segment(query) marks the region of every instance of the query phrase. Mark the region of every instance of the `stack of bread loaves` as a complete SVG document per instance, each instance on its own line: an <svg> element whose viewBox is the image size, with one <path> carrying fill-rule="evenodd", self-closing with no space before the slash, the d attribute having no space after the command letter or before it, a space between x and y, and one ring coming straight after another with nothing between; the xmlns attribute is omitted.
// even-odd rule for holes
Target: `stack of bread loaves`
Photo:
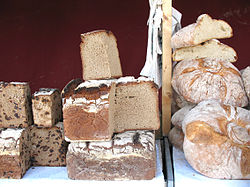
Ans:
<svg viewBox="0 0 250 187"><path fill-rule="evenodd" d="M30 147L29 126L33 123L32 117L31 100L31 96L29 84L24 82L12 82L8 83L4 82L0 82L0 178L11 178L20 179L24 175L26 171L31 165L30 158Z"/></svg>
<svg viewBox="0 0 250 187"><path fill-rule="evenodd" d="M173 71L172 86L176 95L176 102L181 109L174 114L172 118L172 123L174 127L169 134L169 138L173 145L184 150L185 157L192 167L204 175L215 178L230 179L250 179L250 166L249 162L250 158L250 137L249 132L250 128L250 112L240 107L244 107L248 105L248 100L240 72L232 63L237 60L236 52L230 47L221 43L216 39L228 38L232 36L232 29L225 21L212 19L209 15L204 14L199 16L196 22L179 30L172 38L171 44L174 49L173 60L178 62Z"/></svg>
<svg viewBox="0 0 250 187"><path fill-rule="evenodd" d="M24 82L9 82L11 83L1 82L0 85L0 178L11 178L20 179L31 165L36 166L61 166L66 164L66 158L67 144L64 139L63 132L63 127L62 122L58 123L62 117L62 113L61 96L59 91L55 89L42 89L38 92L34 93L32 100L30 91L29 84ZM32 116L32 109L33 111L33 119Z"/></svg>
<svg viewBox="0 0 250 187"><path fill-rule="evenodd" d="M116 39L112 32L104 30L99 30L80 35L82 40L80 45L84 82L80 79L76 79L69 82L62 91L64 130L66 140L70 142L66 158L69 178L73 179L92 180L144 180L152 179L155 175L156 166L155 163L155 141L154 130L158 129L160 124L158 106L158 91L157 87L153 81L147 78L141 77L137 79L133 77L122 77L122 73Z"/></svg>
<svg viewBox="0 0 250 187"><path fill-rule="evenodd" d="M34 124L30 128L31 155L31 164L34 166L66 166L66 157L67 147L68 143L64 140L63 125L61 121L62 119L62 108L61 95L58 89L42 88L38 91L32 95L32 104Z"/></svg>

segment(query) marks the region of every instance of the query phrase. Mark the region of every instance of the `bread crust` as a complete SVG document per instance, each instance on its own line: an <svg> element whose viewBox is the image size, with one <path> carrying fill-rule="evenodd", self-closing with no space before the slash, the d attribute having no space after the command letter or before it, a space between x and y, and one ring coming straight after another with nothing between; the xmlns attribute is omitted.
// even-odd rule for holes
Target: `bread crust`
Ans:
<svg viewBox="0 0 250 187"><path fill-rule="evenodd" d="M181 29L171 37L171 47L175 49L178 48L193 46L209 40L215 38L219 39L220 38L229 38L233 36L233 32L231 27L228 23L224 22L226 21L213 19L207 14L202 14L197 18L196 23L191 24ZM204 33L208 32L207 36L205 37L201 40L197 40L199 36L200 35L196 35L196 31L198 33ZM222 35L217 35L217 33L222 30L223 33L225 29L229 31L226 32ZM220 28L215 25L219 24L224 27L223 28L223 29Z"/></svg>
<svg viewBox="0 0 250 187"><path fill-rule="evenodd" d="M187 114L184 119L182 124L182 128L185 135L183 147L185 156L187 160L193 168L202 174L211 178L228 179L250 179L250 166L249 162L250 158L250 137L249 133L250 127L250 111L239 107L235 107L221 104L213 100L208 100L200 103Z"/></svg>
<svg viewBox="0 0 250 187"><path fill-rule="evenodd" d="M193 59L206 58L214 58L224 60L222 61L236 62L238 58L237 55L236 51L231 47L222 43L215 39L213 39L194 46L180 48L175 50L172 56L173 60L174 61L189 60Z"/></svg>
<svg viewBox="0 0 250 187"><path fill-rule="evenodd" d="M247 97L244 88L241 76L238 70L233 64L216 59L203 58L205 59L189 60L184 60L178 63L173 70L172 85L175 91L186 100L192 103L198 103L204 100L211 99L215 99L223 103L243 107L247 105L248 103Z"/></svg>
<svg viewBox="0 0 250 187"><path fill-rule="evenodd" d="M112 140L104 142L91 142L87 143L83 142L74 142L70 144L67 154L67 166L69 178L73 179L82 180L150 180L154 178L156 169L155 160L155 139L154 132L150 131L128 131L124 133L115 134L112 139Z"/></svg>

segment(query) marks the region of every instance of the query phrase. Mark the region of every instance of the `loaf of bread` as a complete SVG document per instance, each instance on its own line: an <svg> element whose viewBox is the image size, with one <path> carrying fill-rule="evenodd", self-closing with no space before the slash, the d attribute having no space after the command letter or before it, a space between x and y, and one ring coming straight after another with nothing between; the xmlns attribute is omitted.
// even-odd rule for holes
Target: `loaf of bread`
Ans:
<svg viewBox="0 0 250 187"><path fill-rule="evenodd" d="M63 89L61 93L62 101L63 104L65 102L65 98L69 98L72 94L73 96L76 87L83 82L82 79L73 79L68 83L67 84Z"/></svg>
<svg viewBox="0 0 250 187"><path fill-rule="evenodd" d="M24 175L26 171L30 166L30 148L29 129L27 128L16 129L12 128L1 128L0 131L0 178L5 178L20 179Z"/></svg>
<svg viewBox="0 0 250 187"><path fill-rule="evenodd" d="M174 48L179 48L193 46L200 44L211 39L215 39L228 38L232 37L233 33L231 26L227 23L225 21L221 20L212 19L208 14L202 14L197 18L196 23L191 24L185 27L184 27L174 34L171 39L171 47Z"/></svg>
<svg viewBox="0 0 250 187"><path fill-rule="evenodd" d="M184 119L184 118L189 111L195 106L193 105L186 105L173 114L171 118L171 122L174 126L169 132L168 137L171 144L175 147L183 151L184 134L182 130L182 123Z"/></svg>
<svg viewBox="0 0 250 187"><path fill-rule="evenodd" d="M86 141L101 141L110 140L113 134L114 130L114 105L115 87L114 80L89 80L91 81L86 81L80 84L75 88L74 81L71 81L68 86L67 85L63 91L64 98L63 101L63 116L65 136L67 141L81 140Z"/></svg>
<svg viewBox="0 0 250 187"><path fill-rule="evenodd" d="M66 164L66 155L68 144L64 139L63 126L63 124L64 123L60 122L58 123L52 127L38 127L34 125L33 124L30 128L31 154L31 164L34 166L65 166Z"/></svg>
<svg viewBox="0 0 250 187"><path fill-rule="evenodd" d="M160 125L159 113L158 94L158 87L151 79L143 77L136 79L133 77L122 77L116 81L115 100L115 132L123 132L126 130L155 130L159 129Z"/></svg>
<svg viewBox="0 0 250 187"><path fill-rule="evenodd" d="M155 83L151 79L143 77L136 79L133 77L124 77L119 79L101 80L92 80L81 83L76 81L72 81L62 90L63 100L63 111L65 132L66 140L70 141L79 140L87 141L104 140L110 140L114 132L123 132L129 130L157 130L160 126L158 96L158 89Z"/></svg>
<svg viewBox="0 0 250 187"><path fill-rule="evenodd" d="M204 100L211 99L215 99L223 103L242 107L246 106L248 104L248 100L244 88L240 72L238 70L232 63L214 59L204 58L206 59L188 60L184 60L178 63L173 70L172 85L177 94L181 95L186 100L193 103L198 103Z"/></svg>
<svg viewBox="0 0 250 187"><path fill-rule="evenodd" d="M173 127L169 132L168 134L168 138L171 144L178 149L180 149L182 152L183 150L184 134L182 130L183 129L181 129L177 127Z"/></svg>
<svg viewBox="0 0 250 187"><path fill-rule="evenodd" d="M149 180L154 178L156 170L156 162L155 158L156 154L155 149L155 137L153 131L128 131L123 133L115 134L111 141L101 142L91 142L87 143L81 142L74 142L70 143L69 148L67 154L67 164L68 176L70 179L85 180Z"/></svg>
<svg viewBox="0 0 250 187"><path fill-rule="evenodd" d="M246 92L250 103L250 66L249 66L245 68L242 73L242 77L245 89Z"/></svg>
<svg viewBox="0 0 250 187"><path fill-rule="evenodd" d="M172 98L173 102L177 105L177 109L178 108L175 112L179 110L179 109L184 107L187 106L194 106L195 104L185 100L184 97L176 93L176 92L173 88L172 93Z"/></svg>
<svg viewBox="0 0 250 187"><path fill-rule="evenodd" d="M181 48L175 50L173 54L173 60L176 61L188 60L204 58L210 58L219 59L223 61L234 62L237 60L237 55L234 49L222 43L215 39L212 39L200 44L193 46L189 47L185 47Z"/></svg>
<svg viewBox="0 0 250 187"><path fill-rule="evenodd" d="M183 146L185 157L191 166L200 173L211 178L228 179L250 179L250 111L239 107L234 107L229 105L225 105L213 100L208 100L200 103L187 114L184 119L182 125L183 131L185 135Z"/></svg>
<svg viewBox="0 0 250 187"><path fill-rule="evenodd" d="M117 43L116 39L114 35L111 31L101 30L96 30L98 31L89 32L81 35L81 39L82 41L80 45L81 57L82 61L83 75L83 79L85 80L104 79L121 77L122 73L120 61L118 48L117 47Z"/></svg>
<svg viewBox="0 0 250 187"><path fill-rule="evenodd" d="M41 88L41 89L33 94L32 99L32 106L34 123L38 126L45 127L51 127L57 123L58 122L62 120L62 104L60 92L56 89L46 88Z"/></svg>
<svg viewBox="0 0 250 187"><path fill-rule="evenodd" d="M187 105L180 109L172 115L171 119L171 123L176 127L180 129L182 129L182 123L185 116L191 109L195 107L194 105Z"/></svg>
<svg viewBox="0 0 250 187"><path fill-rule="evenodd" d="M12 82L8 83L4 82L0 82L0 128L14 128L18 127L22 128L27 127L33 123L32 115L31 100L31 96L29 84L25 82Z"/></svg>

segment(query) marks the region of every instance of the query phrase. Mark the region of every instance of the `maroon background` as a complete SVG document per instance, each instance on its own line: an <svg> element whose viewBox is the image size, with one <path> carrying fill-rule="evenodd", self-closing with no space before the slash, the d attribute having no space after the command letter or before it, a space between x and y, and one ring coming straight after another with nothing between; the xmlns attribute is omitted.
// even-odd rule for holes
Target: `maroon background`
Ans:
<svg viewBox="0 0 250 187"><path fill-rule="evenodd" d="M55 87L61 89L65 86L67 82L74 78L81 77L81 65L79 45L80 43L80 34L89 31L99 29L107 29L112 31L117 37L121 61L124 75L131 75L138 76L144 64L146 55L147 35L147 22L149 11L149 5L147 0L128 0L124 1L112 0L86 0L58 1L60 0L41 1L29 0L17 1L0 0L0 80L9 81L26 81L30 82L32 93L42 87ZM212 17L226 20L233 28L235 37L221 41L232 46L237 51L239 58L235 65L240 69L250 65L249 61L250 25L250 0L212 0L208 1L192 0L187 1L183 0L173 0L173 6L183 13L182 25L184 26L194 22L199 15L203 13L209 13Z"/></svg>

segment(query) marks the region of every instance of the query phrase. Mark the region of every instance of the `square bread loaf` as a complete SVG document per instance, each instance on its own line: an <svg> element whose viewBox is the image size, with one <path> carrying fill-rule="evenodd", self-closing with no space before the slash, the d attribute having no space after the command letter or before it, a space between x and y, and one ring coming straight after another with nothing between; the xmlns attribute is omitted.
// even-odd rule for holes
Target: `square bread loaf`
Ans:
<svg viewBox="0 0 250 187"><path fill-rule="evenodd" d="M31 164L34 166L65 166L66 164L66 155L68 144L64 139L63 126L63 124L61 121L52 127L38 127L34 125L30 127L31 147Z"/></svg>
<svg viewBox="0 0 250 187"><path fill-rule="evenodd" d="M20 179L24 175L26 171L30 166L30 148L29 129L27 128L18 129L10 128L1 128L0 131L0 178L5 178Z"/></svg>
<svg viewBox="0 0 250 187"><path fill-rule="evenodd" d="M87 81L82 83L78 80L73 80L68 83L62 91L63 103L63 112L65 137L67 141L91 141L110 140L114 132L122 132L130 130L157 130L160 126L158 96L158 89L155 83L151 79L143 77L136 79L133 77L123 77L125 78L106 80L97 80Z"/></svg>
<svg viewBox="0 0 250 187"><path fill-rule="evenodd" d="M77 80L70 82L65 88L62 93L63 97L63 112L64 130L67 141L81 140L86 141L101 141L110 140L113 134L114 130L114 99L115 89L114 80L98 80L86 81L80 84L76 84Z"/></svg>
<svg viewBox="0 0 250 187"><path fill-rule="evenodd" d="M46 127L51 127L61 120L62 118L62 105L61 96L60 92L56 89L46 88L41 88L41 89L33 94L32 98L32 102L33 116L34 122L37 126Z"/></svg>
<svg viewBox="0 0 250 187"><path fill-rule="evenodd" d="M84 180L149 180L155 177L156 167L155 137L153 131L129 131L122 133L114 135L111 141L101 142L91 142L87 143L81 142L76 142L70 143L66 158L67 162L68 177L71 179Z"/></svg>
<svg viewBox="0 0 250 187"><path fill-rule="evenodd" d="M24 82L9 82L11 83L4 82L0 82L0 128L15 128L19 127L22 128L27 127L33 123L32 117L31 98L30 88L28 83Z"/></svg>
<svg viewBox="0 0 250 187"><path fill-rule="evenodd" d="M115 132L123 132L127 130L155 130L159 129L160 125L158 95L158 87L151 79L143 77L136 79L133 77L122 77L116 81L115 100Z"/></svg>
<svg viewBox="0 0 250 187"><path fill-rule="evenodd" d="M120 62L119 53L117 46L117 42L115 36L111 31L101 30L96 30L98 31L89 32L81 35L81 39L82 41L80 45L80 50L82 62L83 74L83 80L89 80L104 79L122 77L122 71Z"/></svg>

